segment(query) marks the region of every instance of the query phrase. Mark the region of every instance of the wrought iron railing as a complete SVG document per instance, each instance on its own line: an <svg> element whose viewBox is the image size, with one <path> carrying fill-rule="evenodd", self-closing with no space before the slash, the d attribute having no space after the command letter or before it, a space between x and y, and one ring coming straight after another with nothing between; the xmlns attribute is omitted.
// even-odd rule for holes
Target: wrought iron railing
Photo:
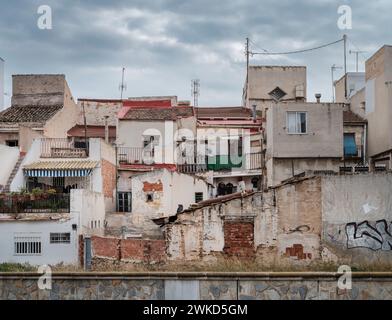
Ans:
<svg viewBox="0 0 392 320"><path fill-rule="evenodd" d="M154 150L153 148L131 147L119 147L118 150L118 160L120 164L153 164L154 162Z"/></svg>
<svg viewBox="0 0 392 320"><path fill-rule="evenodd" d="M41 140L41 158L83 158L88 156L89 144L84 143L76 142L72 139L54 138L45 138Z"/></svg>
<svg viewBox="0 0 392 320"><path fill-rule="evenodd" d="M179 172L186 173L194 173L203 172L208 170L217 171L222 171L234 169L234 168L246 170L257 170L262 168L262 152L252 153L245 154L241 156L235 155L237 156L221 155L204 157L206 156L197 156L196 159L188 157L179 159L177 167Z"/></svg>
<svg viewBox="0 0 392 320"><path fill-rule="evenodd" d="M199 155L195 157L190 156L184 157L180 157L177 162L177 167L179 172L184 173L198 173L207 171L207 161L206 156L200 155Z"/></svg>
<svg viewBox="0 0 392 320"><path fill-rule="evenodd" d="M70 210L70 194L36 194L38 195L30 194L0 194L0 213L68 213Z"/></svg>

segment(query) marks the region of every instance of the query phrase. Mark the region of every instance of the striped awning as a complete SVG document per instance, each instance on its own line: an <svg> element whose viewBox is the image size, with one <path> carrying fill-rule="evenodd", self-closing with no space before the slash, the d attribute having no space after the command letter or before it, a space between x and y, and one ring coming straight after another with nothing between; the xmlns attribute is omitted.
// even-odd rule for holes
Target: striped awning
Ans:
<svg viewBox="0 0 392 320"><path fill-rule="evenodd" d="M39 161L34 163L26 165L23 168L25 176L30 177L84 177L89 176L94 168L98 165L98 161Z"/></svg>

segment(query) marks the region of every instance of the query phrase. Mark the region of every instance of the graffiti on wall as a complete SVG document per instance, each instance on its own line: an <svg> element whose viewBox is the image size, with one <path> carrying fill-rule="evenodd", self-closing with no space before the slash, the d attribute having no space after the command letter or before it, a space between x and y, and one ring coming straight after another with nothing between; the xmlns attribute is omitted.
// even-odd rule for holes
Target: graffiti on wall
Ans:
<svg viewBox="0 0 392 320"><path fill-rule="evenodd" d="M360 223L349 223L346 225L347 245L348 249L361 247L366 248L373 250L384 250L382 251L392 250L392 226L391 228L392 223L388 224L386 220L380 220L375 222L373 227L368 221L364 221Z"/></svg>

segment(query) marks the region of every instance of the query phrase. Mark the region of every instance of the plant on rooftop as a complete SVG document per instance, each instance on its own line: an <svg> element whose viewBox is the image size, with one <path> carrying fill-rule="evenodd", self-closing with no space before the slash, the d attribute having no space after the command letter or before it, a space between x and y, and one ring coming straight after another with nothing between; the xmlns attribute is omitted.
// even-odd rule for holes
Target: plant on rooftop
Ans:
<svg viewBox="0 0 392 320"><path fill-rule="evenodd" d="M27 188L26 187L22 187L19 189L19 193L22 194L29 194L29 192Z"/></svg>
<svg viewBox="0 0 392 320"><path fill-rule="evenodd" d="M46 192L49 194L56 194L57 191L54 189L48 189Z"/></svg>

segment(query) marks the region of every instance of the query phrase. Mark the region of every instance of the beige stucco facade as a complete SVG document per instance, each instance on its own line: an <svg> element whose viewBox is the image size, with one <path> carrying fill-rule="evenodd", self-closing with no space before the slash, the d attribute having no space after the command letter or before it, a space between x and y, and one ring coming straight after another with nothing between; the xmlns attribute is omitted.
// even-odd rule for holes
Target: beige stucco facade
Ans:
<svg viewBox="0 0 392 320"><path fill-rule="evenodd" d="M248 107L257 106L257 110L263 110L268 107L270 107L273 101L269 93L277 87L284 91L286 95L282 99L281 101L306 101L306 67L302 66L249 66L248 81L245 83L243 97L244 105Z"/></svg>
<svg viewBox="0 0 392 320"><path fill-rule="evenodd" d="M117 125L117 115L122 107L122 100L110 100L78 99L79 116L77 120L78 124L84 124L84 114L85 116L87 125L105 125L105 116L107 119L108 125L113 126Z"/></svg>
<svg viewBox="0 0 392 320"><path fill-rule="evenodd" d="M392 132L391 128L392 116L392 46L385 45L366 61L366 118L368 121L368 144L369 156L373 157L378 154L388 152L392 149Z"/></svg>
<svg viewBox="0 0 392 320"><path fill-rule="evenodd" d="M333 171L338 172L339 168L339 163L343 155L343 105L339 104L323 103L279 103L272 108L268 109L267 113L265 137L266 143L266 160L267 182L269 186L275 185L297 174L308 171ZM287 116L288 112L301 112L306 113L306 133L289 133L287 126Z"/></svg>

